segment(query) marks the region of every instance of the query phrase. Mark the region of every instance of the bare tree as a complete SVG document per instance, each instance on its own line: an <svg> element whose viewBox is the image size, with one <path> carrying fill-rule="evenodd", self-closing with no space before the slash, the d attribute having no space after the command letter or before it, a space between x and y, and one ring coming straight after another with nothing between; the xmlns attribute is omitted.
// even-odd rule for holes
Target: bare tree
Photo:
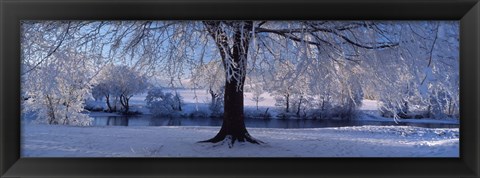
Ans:
<svg viewBox="0 0 480 178"><path fill-rule="evenodd" d="M262 86L258 85L260 84L255 84L252 89L252 93L253 95L251 99L251 100L255 102L256 106L257 111L258 109L258 103L264 101L265 99L265 98L261 96L264 92Z"/></svg>

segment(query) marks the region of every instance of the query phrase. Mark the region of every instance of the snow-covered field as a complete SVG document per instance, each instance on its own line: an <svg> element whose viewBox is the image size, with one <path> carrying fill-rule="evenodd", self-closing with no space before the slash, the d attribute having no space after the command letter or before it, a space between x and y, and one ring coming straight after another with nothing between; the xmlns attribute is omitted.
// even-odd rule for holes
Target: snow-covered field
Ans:
<svg viewBox="0 0 480 178"><path fill-rule="evenodd" d="M266 143L260 145L236 142L231 149L227 143L196 143L212 137L218 132L219 127L152 127L144 126L123 127L119 126L99 127L79 127L52 125L41 125L25 124L22 128L21 157L459 157L459 129L433 129L405 126L372 126L299 129L249 128L250 135Z"/></svg>

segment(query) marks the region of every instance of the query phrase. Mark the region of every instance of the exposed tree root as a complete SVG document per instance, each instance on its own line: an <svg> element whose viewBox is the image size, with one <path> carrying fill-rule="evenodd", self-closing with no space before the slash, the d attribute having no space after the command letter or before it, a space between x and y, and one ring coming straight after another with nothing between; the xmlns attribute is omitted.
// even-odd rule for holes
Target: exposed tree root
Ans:
<svg viewBox="0 0 480 178"><path fill-rule="evenodd" d="M261 144L265 142L263 142L254 138L248 134L248 132L245 132L247 133L237 135L229 135L221 133L219 133L214 137L210 139L202 141L197 142L200 143L217 143L223 141L227 141L229 142L229 146L230 148L233 147L233 146L236 141L241 142L247 142L255 144Z"/></svg>

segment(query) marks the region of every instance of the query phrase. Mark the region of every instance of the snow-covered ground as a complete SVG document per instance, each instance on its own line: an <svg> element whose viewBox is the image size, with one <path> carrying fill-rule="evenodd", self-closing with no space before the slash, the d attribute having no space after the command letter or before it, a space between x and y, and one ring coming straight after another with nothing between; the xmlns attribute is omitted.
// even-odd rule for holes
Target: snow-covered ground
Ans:
<svg viewBox="0 0 480 178"><path fill-rule="evenodd" d="M229 148L228 143L196 143L212 137L218 132L219 127L174 127L170 126L162 127L135 126L131 127L112 126L108 127L79 127L52 125L39 125L27 124L22 127L21 157L459 157L459 129L433 129L405 126L373 126L297 129L249 128L250 135L266 143L260 145L236 142L233 147Z"/></svg>

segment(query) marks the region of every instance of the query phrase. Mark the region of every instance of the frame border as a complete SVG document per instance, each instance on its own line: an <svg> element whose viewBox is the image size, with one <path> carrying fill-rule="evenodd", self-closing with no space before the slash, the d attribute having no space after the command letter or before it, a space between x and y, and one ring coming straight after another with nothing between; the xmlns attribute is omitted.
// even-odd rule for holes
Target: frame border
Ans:
<svg viewBox="0 0 480 178"><path fill-rule="evenodd" d="M0 0L0 155L0 177L83 177L87 176L104 177L277 177L408 177L417 176L440 177L480 177L479 103L480 99L479 65L480 57L480 0L338 0L215 0L83 0ZM20 61L20 20L99 20L107 20L226 20L318 20L322 19L335 20L460 20L460 92L461 108L460 151L460 158L275 158L72 158L20 158Z"/></svg>

